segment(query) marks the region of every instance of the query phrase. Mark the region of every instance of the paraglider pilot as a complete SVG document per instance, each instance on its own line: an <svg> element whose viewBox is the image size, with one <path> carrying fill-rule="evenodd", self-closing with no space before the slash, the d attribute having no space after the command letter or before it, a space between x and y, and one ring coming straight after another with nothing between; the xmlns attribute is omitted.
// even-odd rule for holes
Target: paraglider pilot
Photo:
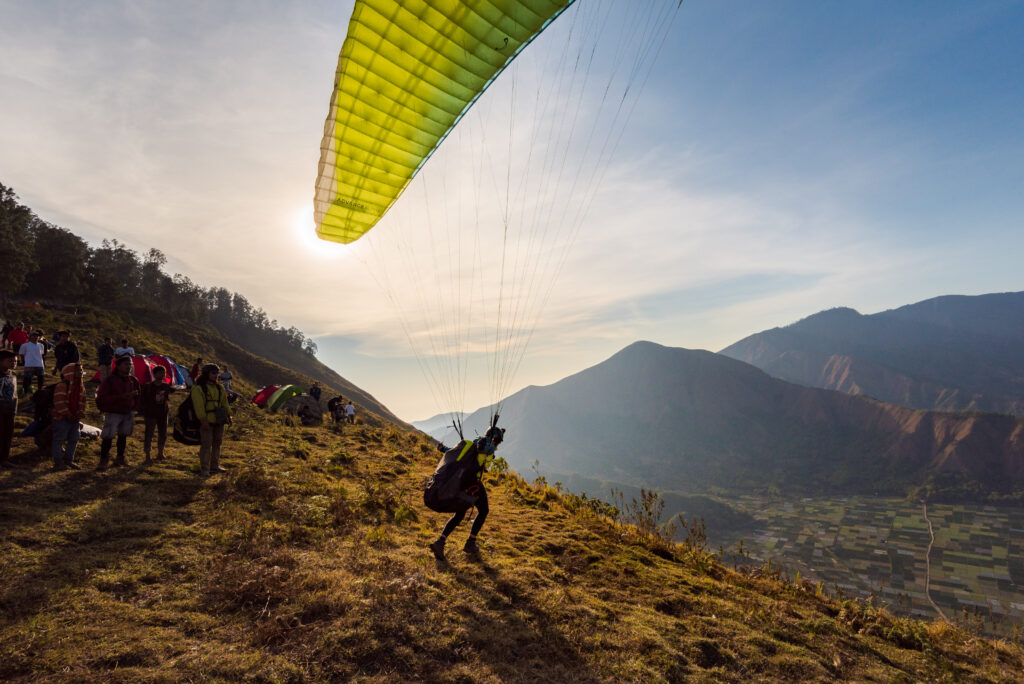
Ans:
<svg viewBox="0 0 1024 684"><path fill-rule="evenodd" d="M483 474L493 461L496 448L503 440L505 430L492 424L483 437L473 440L462 440L453 449L460 451L457 461L475 462L476 467L465 471L462 482L462 489L467 493L476 497L475 504L477 514L473 522L469 536L463 548L465 553L473 555L478 554L477 536L481 529L489 512L486 489L481 481ZM440 536L428 546L438 560L445 561L444 548L447 538L464 519L471 505L467 505L464 509L455 512L447 522Z"/></svg>

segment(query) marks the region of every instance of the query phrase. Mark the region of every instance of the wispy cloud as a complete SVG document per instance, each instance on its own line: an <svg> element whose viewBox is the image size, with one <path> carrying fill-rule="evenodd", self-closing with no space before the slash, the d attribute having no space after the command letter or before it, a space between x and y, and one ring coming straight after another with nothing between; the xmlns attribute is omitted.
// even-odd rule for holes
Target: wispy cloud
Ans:
<svg viewBox="0 0 1024 684"><path fill-rule="evenodd" d="M559 25L471 113L371 237L348 247L319 243L312 237L311 198L323 122L349 3L64 2L0 4L0 179L45 217L97 241L105 236L167 252L171 267L203 283L239 290L278 319L323 339L324 356L404 415L427 414L435 405L408 352L411 335L429 357L453 344L484 365L501 314L532 340L517 382L547 384L641 337L669 344L717 349L762 328L782 325L829 306L849 305L868 312L947 292L1018 289L1024 203L1015 182L1024 174L1024 135L1012 114L1024 108L1019 7L999 5L943 10L902 6L743 7L686 3L615 156L598 166L584 134L600 110L561 82L540 91L529 84L558 57ZM469 388L468 407L486 402L486 389ZM569 129L582 137L563 149ZM545 240L528 241L534 227Z"/></svg>

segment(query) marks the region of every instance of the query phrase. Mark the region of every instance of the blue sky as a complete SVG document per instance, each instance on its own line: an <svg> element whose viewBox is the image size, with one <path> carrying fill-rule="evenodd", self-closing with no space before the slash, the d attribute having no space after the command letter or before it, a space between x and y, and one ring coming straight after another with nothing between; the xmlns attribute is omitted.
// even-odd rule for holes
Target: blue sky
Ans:
<svg viewBox="0 0 1024 684"><path fill-rule="evenodd" d="M714 351L752 333L840 304L869 313L944 294L1021 290L1024 205L1024 4L1008 2L735 2L688 0L680 9L587 219L581 228L510 390L551 382L597 362L637 339ZM113 236L141 249L157 246L170 256L170 267L204 283L239 290L282 322L317 336L323 360L408 419L424 418L440 409L396 325L394 310L364 265L378 268L384 251L336 248L310 238L309 211L323 121L349 8L343 3L0 2L0 178L41 215L94 241ZM425 197L466 183L456 142L423 179ZM489 400L486 377L467 382L463 400L470 411ZM481 101L481 122L500 110ZM422 211L411 188L406 211ZM525 62L517 83L529 82Z"/></svg>

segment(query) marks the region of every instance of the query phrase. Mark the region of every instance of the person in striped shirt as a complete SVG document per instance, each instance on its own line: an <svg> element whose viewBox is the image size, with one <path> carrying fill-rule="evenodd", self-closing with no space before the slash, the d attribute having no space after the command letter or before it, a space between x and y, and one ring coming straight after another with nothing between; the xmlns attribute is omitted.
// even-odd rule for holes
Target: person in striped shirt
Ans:
<svg viewBox="0 0 1024 684"><path fill-rule="evenodd" d="M85 416L86 396L83 383L83 371L80 363L74 362L64 365L61 371L63 379L54 387L52 415L53 421L52 457L54 470L76 469L80 467L73 461L80 435L80 419Z"/></svg>

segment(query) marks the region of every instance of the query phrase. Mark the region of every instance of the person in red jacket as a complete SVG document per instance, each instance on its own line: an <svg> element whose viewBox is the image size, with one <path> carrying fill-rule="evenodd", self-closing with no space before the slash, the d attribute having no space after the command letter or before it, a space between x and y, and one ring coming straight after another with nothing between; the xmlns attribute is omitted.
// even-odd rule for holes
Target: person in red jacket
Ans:
<svg viewBox="0 0 1024 684"><path fill-rule="evenodd" d="M11 348L13 350L17 353L21 345L29 341L29 334L25 329L25 324L19 320L16 324L13 330L8 333L7 341Z"/></svg>
<svg viewBox="0 0 1024 684"><path fill-rule="evenodd" d="M127 438L133 432L135 412L139 405L140 395L140 384L133 374L133 362L131 357L127 356L116 359L114 373L99 385L96 396L97 407L106 414L101 434L101 444L100 461L96 470L106 470L113 439L117 437L117 453L114 465L119 466L127 465L125 457Z"/></svg>
<svg viewBox="0 0 1024 684"><path fill-rule="evenodd" d="M85 414L86 398L83 382L83 372L80 364L74 362L65 365L62 369L62 381L56 384L53 395L53 404L51 414L53 421L52 448L53 470L78 469L78 465L74 461L75 452L80 436L80 421Z"/></svg>

